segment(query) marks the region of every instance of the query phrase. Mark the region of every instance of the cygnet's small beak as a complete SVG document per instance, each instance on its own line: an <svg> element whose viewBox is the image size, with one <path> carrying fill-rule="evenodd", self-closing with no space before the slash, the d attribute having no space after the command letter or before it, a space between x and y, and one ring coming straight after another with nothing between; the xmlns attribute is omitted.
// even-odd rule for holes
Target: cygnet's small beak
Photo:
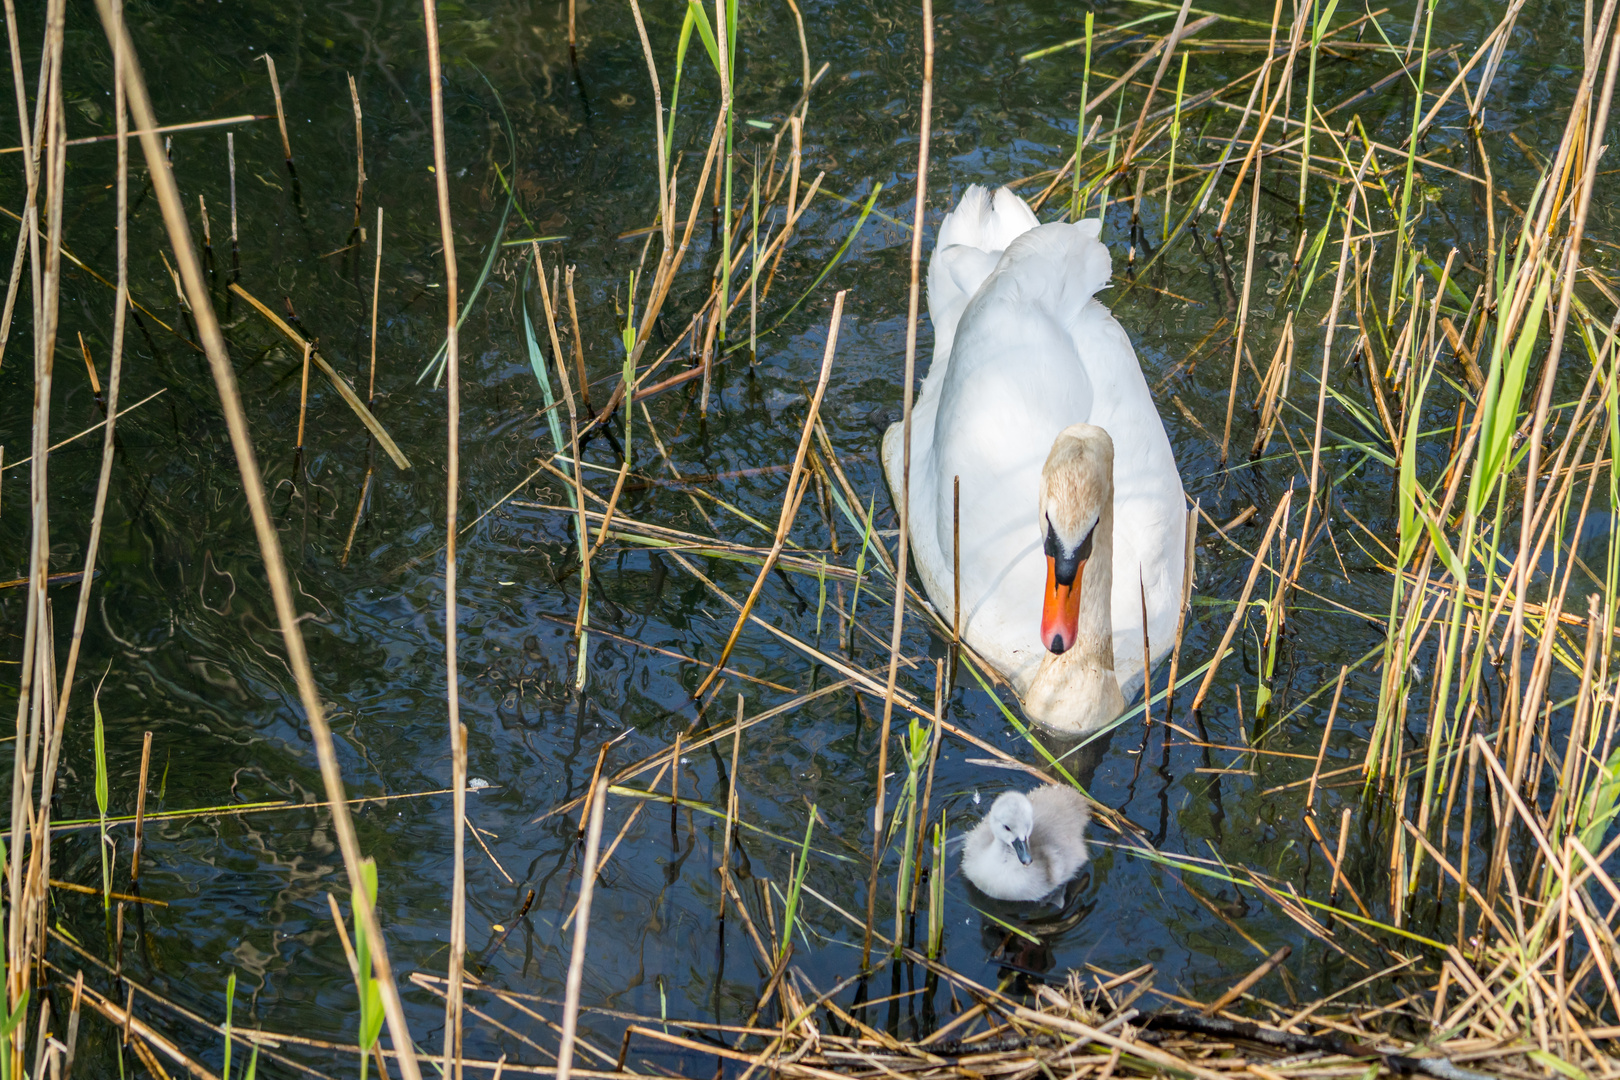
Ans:
<svg viewBox="0 0 1620 1080"><path fill-rule="evenodd" d="M1048 568L1046 590L1041 623L1041 641L1053 654L1061 654L1076 643L1078 627L1078 611L1080 603L1085 562L1082 559L1070 585L1062 585L1058 579L1056 559L1049 555L1046 559Z"/></svg>
<svg viewBox="0 0 1620 1080"><path fill-rule="evenodd" d="M1011 843L1014 852L1022 865L1029 865L1032 861L1032 856L1028 848L1026 840L1022 838L1014 838Z"/></svg>

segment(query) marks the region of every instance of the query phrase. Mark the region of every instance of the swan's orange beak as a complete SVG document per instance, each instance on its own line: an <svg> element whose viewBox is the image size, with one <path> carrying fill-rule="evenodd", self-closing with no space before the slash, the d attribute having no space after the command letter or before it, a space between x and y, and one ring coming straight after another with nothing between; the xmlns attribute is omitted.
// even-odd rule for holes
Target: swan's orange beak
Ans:
<svg viewBox="0 0 1620 1080"><path fill-rule="evenodd" d="M1078 612L1082 590L1083 574L1085 562L1081 560L1070 586L1059 584L1055 559L1049 554L1046 559L1048 569L1046 590L1041 623L1041 641L1054 654L1061 654L1075 644L1078 627Z"/></svg>

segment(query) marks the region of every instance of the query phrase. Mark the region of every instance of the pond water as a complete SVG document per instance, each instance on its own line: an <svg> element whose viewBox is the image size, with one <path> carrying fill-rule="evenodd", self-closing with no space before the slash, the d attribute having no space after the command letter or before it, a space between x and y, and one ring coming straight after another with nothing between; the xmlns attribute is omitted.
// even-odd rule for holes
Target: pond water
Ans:
<svg viewBox="0 0 1620 1080"><path fill-rule="evenodd" d="M444 301L420 6L372 2L133 5L130 24L162 123L275 112L262 54L275 56L298 176L291 182L274 119L174 134L170 153L193 223L211 225L216 293L340 753L362 846L379 864L381 914L396 971L443 975L450 908L451 816L442 632L446 392L416 378L443 338ZM562 485L535 467L552 449L518 303L540 311L518 244L501 249L462 330L462 521L485 515L461 538L460 651L470 770L469 969L490 986L560 998L578 889L577 814L545 815L584 792L603 744L609 773L665 747L697 718L690 695L730 633L733 610L674 560L610 538L594 564L586 691L574 692L577 559ZM212 380L174 299L157 203L138 168L132 175L131 285L151 315L126 338L125 406L160 393L121 420L102 557L60 778L59 820L94 818L91 694L101 678L113 813L134 809L144 731L154 733L148 813L321 799L318 770L281 644ZM875 208L835 268L779 326L717 368L705 418L693 382L647 402L663 452L705 492L630 482L618 506L635 520L766 547L782 494L790 460L823 348L833 290L850 289L822 416L844 471L892 551L895 521L876 455L882 428L900 410L921 62L918 14L892 5L808 0L801 8L815 86L805 129L805 178L827 174L760 311L772 326L840 248L876 184ZM465 297L494 238L546 237L545 262L574 264L583 358L599 405L619 377L625 296L657 204L651 92L628 6L580 5L577 71L570 63L562 2L442 7L452 204ZM1240 635L1195 726L1182 691L1174 729L1133 721L1075 756L1077 778L1164 852L1246 866L1325 901L1332 870L1301 819L1335 674L1380 647L1391 582L1375 549L1346 530L1313 551L1281 647L1269 724L1254 728L1258 614ZM185 816L149 822L138 891L163 905L129 909L121 963L131 979L219 1020L229 973L239 976L235 1024L352 1042L357 1000L325 895L347 893L327 811L295 808ZM1140 858L1098 829L1094 860L1068 908L1018 937L953 871L945 886L943 960L974 980L1155 964L1160 988L1210 998L1285 943L1294 956L1255 993L1306 1002L1386 966L1400 939L1336 927L1327 945L1257 892ZM1131 335L1173 442L1187 491L1219 523L1258 508L1233 537L1250 548L1300 469L1279 436L1263 463L1219 466L1236 313L1249 234L1246 190L1222 240L1212 238L1224 185L1201 220L1128 292L1129 201L1106 211L1117 284L1104 297ZM743 1021L761 989L761 968L737 919L718 920L722 825L714 815L643 805L596 888L584 1003L648 1015ZM928 234L967 185L1021 179L1059 166L1074 146L1082 52L1019 58L1083 34L1081 7L1039 0L945 0L940 5ZM746 731L735 778L743 830L734 857L756 919L766 879L783 892L812 803L819 815L807 885L848 913L863 914L881 700L833 691ZM1523 206L1580 70L1580 6L1528 5L1512 37L1485 120L1526 148L1493 161L1497 185ZM1377 917L1389 907L1385 815L1346 768L1361 763L1377 694L1376 655L1348 677L1316 797L1322 822L1354 808L1345 872ZM313 379L299 483L299 353L224 285L231 275L231 131L241 285L280 312L284 297L339 371L366 383L376 210L384 208L375 411L413 465L396 469L323 379ZM803 64L789 4L742 4L735 199L801 93ZM839 582L821 615L816 577L772 575L759 610L787 632L869 670L885 670L891 594L879 579L863 597L853 641L838 641ZM112 292L75 269L65 285L52 438L66 438L101 419L75 335L107 375ZM1256 235L1249 346L1261 365L1280 342L1284 281L1300 237L1292 166L1266 173ZM736 672L701 723L768 709L838 677L779 639L748 629L727 662ZM68 168L68 246L91 269L112 276L114 150L106 141L74 149ZM93 7L70 6L65 74L70 138L110 131L110 59ZM1379 534L1394 534L1393 473L1347 445L1363 436L1341 408L1328 408L1335 505ZM1182 672L1207 661L1224 631L1250 560L1204 528ZM101 449L95 434L52 454L53 572L80 567ZM1486 225L1465 181L1434 169L1422 177L1420 243L1482 268ZM932 796L956 830L1025 776L982 764L986 751L946 738ZM795 962L822 989L859 969L862 930L815 897L804 901ZM675 130L683 205L716 108L716 79L694 37ZM1308 448L1334 251L1304 309L1288 434ZM10 461L25 455L31 398L26 291L0 381L0 436ZM1032 765L1039 755L966 672L946 696L950 723ZM1445 84L1499 17L1493 4L1442 4L1430 86ZM716 244L703 218L653 346L675 340L708 288ZM0 472L0 579L26 573L27 472ZM1317 100L1338 103L1396 70L1389 53L1365 50L1322 61ZM849 568L860 540L849 521L805 502L793 541ZM723 808L731 780L729 739L684 756L682 795ZM1412 94L1402 79L1352 106L1377 141L1398 146L1410 131ZM97 897L57 891L50 919L99 959L111 950ZM907 621L901 687L928 702L942 642L916 617ZM943 988L879 1006L873 1017L907 1036L954 1012ZM1184 118L1182 161L1215 161L1235 114L1199 108ZM63 832L53 876L100 889L95 829ZM1188 93L1219 85L1259 64L1258 50L1194 51ZM482 1019L468 1017L468 1056L550 1060ZM683 7L644 5L667 97ZM1431 159L1470 169L1460 100L1425 139ZM219 1041L137 997L136 1011L217 1068ZM411 1029L424 1049L441 1046L442 999L406 981ZM353 75L365 120L364 242L355 247ZM1235 17L1205 37L1263 39L1270 7L1212 2ZM692 555L701 572L734 598L748 592L754 565ZM96 1020L82 1033L91 1073L111 1076L116 1034ZM638 474L671 480L638 408L633 427ZM8 666L21 651L22 589L0 590ZM469 1001L551 1049L554 1033L480 994ZM920 971L896 965L863 990L871 998L923 988ZM1160 245L1162 198L1143 203L1137 264ZM607 496L617 450L595 439L586 481ZM638 1045L631 1060L707 1070L712 1059ZM1098 51L1091 93L1122 73L1137 50ZM1253 440L1252 376L1244 374L1233 443ZM0 170L0 204L23 204L19 157ZM583 1029L611 1052L624 1021L592 1014ZM1118 25L1163 7L1099 4L1098 25ZM38 63L38 12L22 13L23 70ZM108 974L53 946L53 959L107 990ZM893 858L880 877L878 927L892 928ZM1399 47L1412 30L1405 4L1377 18ZM1452 930L1420 900L1409 925L1446 938ZM118 825L115 887L127 888L130 827ZM615 796L605 811L611 839L640 804ZM1325 220L1331 185L1314 184L1305 227ZM68 626L75 588L55 591L57 626ZM1611 210L1596 205L1590 232L1612 235ZM1142 103L1140 84L1122 95L1127 122ZM330 1053L287 1050L330 1071ZM918 377L933 343L923 320ZM369 505L353 525L370 466Z"/></svg>

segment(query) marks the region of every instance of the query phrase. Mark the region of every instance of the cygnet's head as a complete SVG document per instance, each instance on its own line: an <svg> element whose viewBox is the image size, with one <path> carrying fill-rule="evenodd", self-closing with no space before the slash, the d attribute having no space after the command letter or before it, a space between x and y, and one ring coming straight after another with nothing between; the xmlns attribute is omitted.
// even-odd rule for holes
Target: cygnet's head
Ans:
<svg viewBox="0 0 1620 1080"><path fill-rule="evenodd" d="M1034 812L1032 802L1021 792L1006 792L999 796L992 805L986 817L996 840L1010 847L1021 863L1027 866L1033 860L1027 843L1033 826Z"/></svg>
<svg viewBox="0 0 1620 1080"><path fill-rule="evenodd" d="M1055 654L1061 654L1076 644L1085 564L1092 554L1093 534L1106 507L1112 501L1114 445L1110 436L1101 427L1078 423L1061 431L1055 440L1042 471L1039 493L1040 524L1048 570L1040 631L1042 645Z"/></svg>

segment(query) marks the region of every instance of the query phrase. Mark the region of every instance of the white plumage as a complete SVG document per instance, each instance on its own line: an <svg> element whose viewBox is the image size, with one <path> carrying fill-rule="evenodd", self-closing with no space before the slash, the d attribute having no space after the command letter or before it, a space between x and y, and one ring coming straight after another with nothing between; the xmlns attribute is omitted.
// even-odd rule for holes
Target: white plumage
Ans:
<svg viewBox="0 0 1620 1080"><path fill-rule="evenodd" d="M915 561L929 596L947 620L952 614L953 477L961 477L960 549L963 636L971 648L1007 676L1026 701L1063 695L1063 684L1036 685L1063 675L1041 634L1043 583L1047 573L1041 516L1042 468L1061 431L1081 423L1101 427L1113 440L1113 537L1111 603L1112 656L1092 659L1111 666L1126 700L1143 685L1143 592L1150 652L1155 660L1168 652L1174 634L1184 578L1185 500L1170 443L1124 328L1093 295L1108 283L1111 262L1096 220L1040 225L1026 205L1005 187L993 193L972 185L942 224L928 270L928 300L936 337L933 363L913 409L910 484L910 532ZM901 492L902 433L898 422L884 435L883 462L893 492ZM1059 709L1035 718L1064 730L1092 730L1114 717L1067 715Z"/></svg>
<svg viewBox="0 0 1620 1080"><path fill-rule="evenodd" d="M965 876L986 895L1007 901L1035 901L1045 899L1071 881L1089 858L1084 833L1090 814L1083 795L1071 787L1051 783L1028 793L1006 792L997 798L984 818L967 834L961 866Z"/></svg>

